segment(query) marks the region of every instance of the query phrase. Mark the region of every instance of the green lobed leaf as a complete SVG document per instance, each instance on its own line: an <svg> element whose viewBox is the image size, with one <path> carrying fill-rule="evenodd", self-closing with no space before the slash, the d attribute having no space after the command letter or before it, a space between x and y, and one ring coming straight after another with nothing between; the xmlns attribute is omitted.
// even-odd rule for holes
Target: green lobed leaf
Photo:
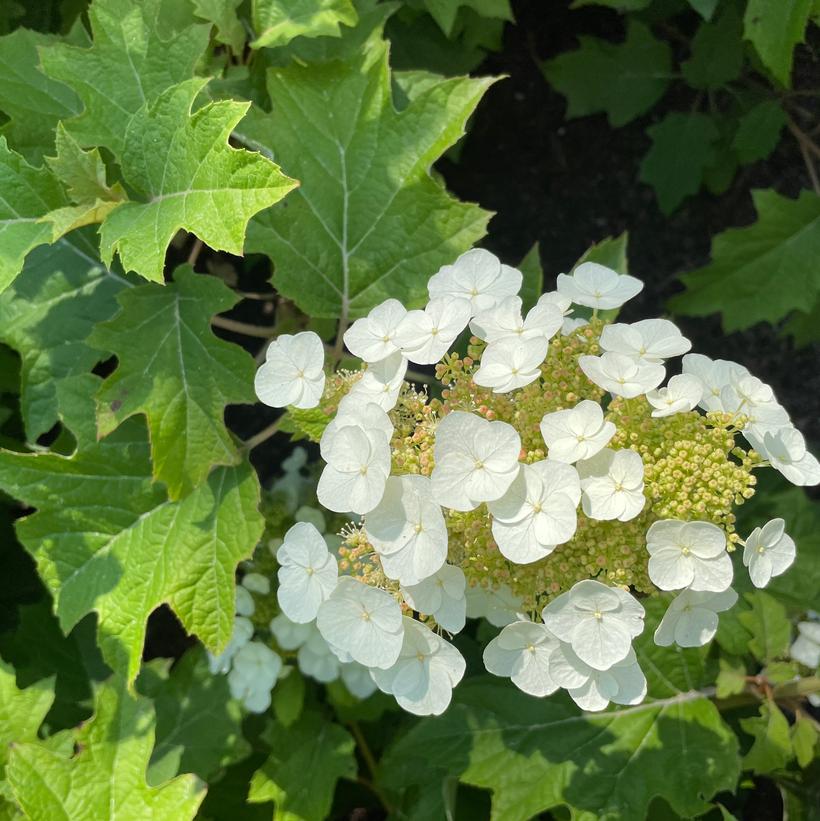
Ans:
<svg viewBox="0 0 820 821"><path fill-rule="evenodd" d="M252 22L258 37L250 43L253 48L284 46L297 37L341 36L340 25L355 26L358 19L356 10L351 0L253 0L252 9Z"/></svg>
<svg viewBox="0 0 820 821"><path fill-rule="evenodd" d="M84 104L83 112L64 123L67 129L82 146L105 146L120 157L126 149L126 133L131 119L142 107L151 105L165 90L190 78L208 43L209 27L205 24L189 26L180 31L168 31L163 22L163 0L94 0L88 12L94 43L89 49L65 43L58 43L41 49L42 66L48 76L64 83L74 91Z"/></svg>
<svg viewBox="0 0 820 821"><path fill-rule="evenodd" d="M522 309L526 311L533 307L543 292L543 286L544 276L540 258L539 244L536 242L522 260L518 267L523 276L523 282L520 294L522 301Z"/></svg>
<svg viewBox="0 0 820 821"><path fill-rule="evenodd" d="M215 38L218 42L229 46L235 54L241 54L246 40L246 33L244 25L237 15L237 10L244 0L193 0L194 11L197 16L213 24L216 28Z"/></svg>
<svg viewBox="0 0 820 821"><path fill-rule="evenodd" d="M24 687L46 678L54 676L54 701L46 719L50 731L72 727L89 716L92 696L91 682L108 678L110 672L103 662L95 643L96 631L93 617L84 618L68 635L64 635L52 610L52 601L46 596L36 603L23 605L19 610L19 624L12 630L0 635L0 655L14 666L18 681Z"/></svg>
<svg viewBox="0 0 820 821"><path fill-rule="evenodd" d="M53 227L53 238L58 238L76 228L100 222L128 196L118 181L109 187L107 180L107 169L98 150L94 149L86 151L68 134L61 122L56 129L56 156L46 158L49 167L64 186L73 203L50 213L45 218Z"/></svg>
<svg viewBox="0 0 820 821"><path fill-rule="evenodd" d="M63 188L51 170L45 167L36 168L28 164L22 156L8 148L5 137L0 136L0 189L2 193L0 200L0 292L6 289L19 273L27 256L35 247L52 241L52 228L42 218L68 204Z"/></svg>
<svg viewBox="0 0 820 821"><path fill-rule="evenodd" d="M784 768L794 755L790 737L788 721L775 702L770 700L761 704L759 717L741 718L739 722L743 731L753 737L753 743L743 759L743 767L757 774L766 774Z"/></svg>
<svg viewBox="0 0 820 821"><path fill-rule="evenodd" d="M75 733L76 754L70 758L41 744L29 743L16 745L10 755L7 774L16 798L31 821L54 821L59 818L74 821L97 821L116 818L120 821L185 821L193 818L204 796L203 784L193 775L180 776L158 787L149 787L145 780L145 770L154 743L155 721L153 708L147 699L130 697L123 682L113 681L101 687L97 694L95 717Z"/></svg>
<svg viewBox="0 0 820 821"><path fill-rule="evenodd" d="M474 11L479 17L509 21L514 21L513 15L509 0L424 0L424 5L430 14L447 37L453 37L460 10L464 8Z"/></svg>
<svg viewBox="0 0 820 821"><path fill-rule="evenodd" d="M342 26L337 34L318 37L297 37L285 46L267 50L264 54L267 66L287 66L294 62L314 64L340 60L348 60L382 42L384 25L390 16L394 14L399 6L399 2L378 2L378 0L353 0L358 21L354 27ZM263 96L266 104L267 94L263 87Z"/></svg>
<svg viewBox="0 0 820 821"><path fill-rule="evenodd" d="M290 673L278 681L272 695L272 707L277 721L285 728L289 727L302 715L305 699L305 678L294 668L290 668Z"/></svg>
<svg viewBox="0 0 820 821"><path fill-rule="evenodd" d="M173 282L164 287L151 283L119 292L120 312L111 320L98 325L88 339L90 346L116 354L119 366L103 383L97 396L98 435L105 436L134 414L145 414L148 420L154 477L167 485L169 494L175 500L202 483L213 465L231 465L240 462L238 449L223 420L226 404L256 402L253 386L254 366L253 358L238 346L215 337L209 325L213 315L230 309L239 298L215 277L196 274L189 265L176 269Z"/></svg>
<svg viewBox="0 0 820 821"><path fill-rule="evenodd" d="M58 122L76 115L81 109L81 102L70 88L59 81L49 78L40 70L38 48L52 44L56 40L53 36L25 29L19 29L0 39L0 109L10 120L0 128L0 134L6 137L10 145L30 162L38 165L46 154L54 147L54 130Z"/></svg>
<svg viewBox="0 0 820 821"><path fill-rule="evenodd" d="M628 273L628 259L627 255L628 237L628 232L625 231L617 237L607 237L589 247L573 266L573 270L583 262L595 262L606 266L622 274Z"/></svg>
<svg viewBox="0 0 820 821"><path fill-rule="evenodd" d="M817 749L820 742L820 725L809 715L800 710L795 712L795 721L790 730L790 739L798 765L804 769L810 765L815 758Z"/></svg>
<svg viewBox="0 0 820 821"><path fill-rule="evenodd" d="M799 43L804 42L805 33L812 7L812 0L749 0L744 17L744 37L752 42L762 61L780 83L787 87L791 85L791 72L794 47Z"/></svg>
<svg viewBox="0 0 820 821"><path fill-rule="evenodd" d="M687 0L690 6L696 10L706 21L710 20L720 1L721 0Z"/></svg>
<svg viewBox="0 0 820 821"><path fill-rule="evenodd" d="M542 68L547 80L568 99L567 119L605 111L611 125L615 127L624 125L651 108L663 95L671 79L672 63L671 49L666 43L655 38L647 27L635 21L629 21L625 42L614 43L594 37L579 36L580 49L564 53L544 63Z"/></svg>
<svg viewBox="0 0 820 821"><path fill-rule="evenodd" d="M745 165L765 158L776 148L782 130L787 122L787 116L779 102L775 100L764 100L739 117L738 126L732 144L739 161Z"/></svg>
<svg viewBox="0 0 820 821"><path fill-rule="evenodd" d="M22 272L9 289L0 296L0 340L19 352L21 357L21 411L29 440L34 441L58 422L58 389L63 380L88 371L102 358L101 352L85 342L94 325L111 317L117 310L116 296L128 283L102 266L95 258L96 252L89 236L82 232L75 232L52 245L36 249L30 256Z"/></svg>
<svg viewBox="0 0 820 821"><path fill-rule="evenodd" d="M683 76L691 86L701 89L718 89L740 76L744 59L741 20L737 11L730 5L714 23L701 23L691 42L691 57L681 65Z"/></svg>
<svg viewBox="0 0 820 821"><path fill-rule="evenodd" d="M492 790L492 818L507 821L525 821L546 810L564 805L581 821L645 818L651 800L659 795L679 814L689 816L705 811L704 801L720 790L733 790L739 774L738 741L710 701L697 693L600 714L581 713L563 694L539 701L515 690L506 683L495 683L479 677L462 684L454 695L454 703L442 717L421 720L389 749L381 764L383 788L406 792L413 786L421 796L439 788L441 779L455 775L462 783Z"/></svg>
<svg viewBox="0 0 820 821"><path fill-rule="evenodd" d="M791 639L791 625L788 619L785 607L767 592L758 590L752 593L746 593L744 597L751 606L749 610L739 613L738 620L753 635L748 645L751 651L760 662L766 663L787 655Z"/></svg>
<svg viewBox="0 0 820 821"><path fill-rule="evenodd" d="M287 727L275 721L270 723L262 736L271 748L270 756L252 777L248 798L249 803L274 802L276 808L274 817L306 821L323 821L328 818L337 781L341 778L355 779L357 771L354 740L345 729L314 710L306 710L295 723Z"/></svg>
<svg viewBox="0 0 820 821"><path fill-rule="evenodd" d="M661 122L648 128L647 132L652 140L652 146L641 163L640 179L654 187L662 213L670 215L684 199L698 191L702 183L705 169L711 165L714 159L714 145L720 134L712 118L705 114L695 112L686 114L674 112L666 115Z"/></svg>
<svg viewBox="0 0 820 821"><path fill-rule="evenodd" d="M162 283L166 249L179 229L189 230L213 249L242 255L247 222L253 215L278 201L297 185L285 176L274 163L257 153L230 147L228 138L251 104L228 101L208 103L192 114L194 100L205 85L205 80L191 79L169 89L158 97L154 105L142 107L130 121L124 137L124 151L121 164L124 179L142 194L143 200L128 202L115 209L101 226L101 257L109 266L115 251L126 270L133 270L150 280Z"/></svg>
<svg viewBox="0 0 820 821"><path fill-rule="evenodd" d="M241 730L242 710L238 701L232 698L226 675L214 675L209 668L206 654L200 646L187 651L171 668L171 659L154 660L144 665L137 683L138 692L152 699L156 713L156 742L148 769L148 781L152 784L159 784L179 773L194 773L206 782L221 769L246 757L252 751Z"/></svg>
<svg viewBox="0 0 820 821"><path fill-rule="evenodd" d="M37 511L17 521L18 537L37 564L39 574L54 598L56 614L65 633L92 609L99 614L99 644L107 664L132 680L138 672L148 615L163 602L172 606L186 630L199 636L212 652L220 652L233 632L236 565L251 555L265 525L258 511L260 489L256 475L248 463L214 470L205 482L178 503L167 501L161 486L152 483L148 439L141 420L129 420L109 436L96 443L87 429L77 436L82 445L70 458L52 453L25 454L0 451L0 487ZM87 374L78 398L87 403L97 379Z"/></svg>
<svg viewBox="0 0 820 821"><path fill-rule="evenodd" d="M721 311L724 327L727 332L747 328L760 321L778 322L791 310L804 308L820 296L820 282L816 262L820 255L820 196L810 191L802 191L797 199L786 198L773 190L760 190L751 192L759 216L757 222L742 228L729 229L715 236L712 242L712 263L681 277L687 291L669 300L672 311L687 315L702 316Z"/></svg>
<svg viewBox="0 0 820 821"><path fill-rule="evenodd" d="M429 174L430 165L463 134L465 123L493 79L443 78L422 88L400 113L393 108L386 45L378 44L349 62L269 70L268 85L273 107L272 115L254 110L241 127L243 137L269 150L289 173L302 180L301 188L284 202L250 222L246 250L268 254L275 262L274 285L312 317L359 316L390 296L411 305L420 303L426 295L426 283L433 271L473 245L484 233L489 214L478 207L453 200Z"/></svg>
<svg viewBox="0 0 820 821"><path fill-rule="evenodd" d="M10 751L10 745L36 740L39 729L54 700L54 678L42 679L23 689L17 687L14 668L0 660L0 782L3 778Z"/></svg>

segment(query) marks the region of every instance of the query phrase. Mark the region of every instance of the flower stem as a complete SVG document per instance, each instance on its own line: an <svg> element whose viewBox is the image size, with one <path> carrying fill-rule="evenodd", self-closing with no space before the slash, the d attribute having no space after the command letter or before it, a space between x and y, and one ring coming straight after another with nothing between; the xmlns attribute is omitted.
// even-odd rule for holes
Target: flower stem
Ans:
<svg viewBox="0 0 820 821"><path fill-rule="evenodd" d="M243 442L242 447L243 450L249 451L266 441L277 433L285 417L284 413L273 422L259 432Z"/></svg>
<svg viewBox="0 0 820 821"><path fill-rule="evenodd" d="M275 336L276 332L274 326L259 326L246 323L220 316L214 316L211 320L211 324L217 327L243 335L259 338L269 339Z"/></svg>

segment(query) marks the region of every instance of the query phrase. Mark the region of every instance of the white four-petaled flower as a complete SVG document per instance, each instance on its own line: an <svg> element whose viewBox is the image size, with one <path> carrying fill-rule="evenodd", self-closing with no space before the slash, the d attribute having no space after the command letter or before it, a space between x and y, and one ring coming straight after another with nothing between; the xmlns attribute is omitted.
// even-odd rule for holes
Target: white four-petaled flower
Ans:
<svg viewBox="0 0 820 821"><path fill-rule="evenodd" d="M578 359L579 366L586 376L595 384L614 395L626 398L633 398L653 390L663 381L666 371L662 364L638 360L620 353L606 352L600 356L584 355Z"/></svg>
<svg viewBox="0 0 820 821"><path fill-rule="evenodd" d="M654 522L647 531L646 544L649 553L648 574L653 583L663 590L674 590L688 587L697 591L721 592L730 586L733 575L733 568L730 556L726 550L726 538L723 529L709 522L666 519Z"/></svg>
<svg viewBox="0 0 820 821"><path fill-rule="evenodd" d="M469 324L473 333L488 344L508 339L520 340L541 337L549 340L559 331L563 323L563 313L558 305L546 301L535 306L527 313L526 319L522 315L522 299L517 296L507 297L494 307L475 316Z"/></svg>
<svg viewBox="0 0 820 821"><path fill-rule="evenodd" d="M530 338L520 339L509 337L490 343L482 354L479 368L472 378L477 385L492 388L494 393L506 393L528 385L541 376L541 366L546 356L549 342L542 335Z"/></svg>
<svg viewBox="0 0 820 821"><path fill-rule="evenodd" d="M820 622L803 621L797 624L798 636L791 646L790 653L792 658L810 669L817 669L820 664Z"/></svg>
<svg viewBox="0 0 820 821"><path fill-rule="evenodd" d="M287 531L284 541L277 551L276 558L280 565L278 572L279 585L277 596L282 611L293 622L304 623L313 621L316 617L319 607L328 597L336 586L338 578L337 559L329 552L324 538L314 525L304 522L298 522Z"/></svg>
<svg viewBox="0 0 820 821"><path fill-rule="evenodd" d="M464 659L454 646L419 622L404 616L404 638L401 650L395 663L389 668L370 671L374 681L382 691L393 695L400 706L407 711L417 715L441 715L450 703L453 689L463 676L466 666Z"/></svg>
<svg viewBox="0 0 820 821"><path fill-rule="evenodd" d="M618 353L648 362L662 363L666 359L684 354L691 349L691 342L683 336L675 324L666 319L646 319L631 324L619 323L606 325L601 332L600 345L603 350Z"/></svg>
<svg viewBox="0 0 820 821"><path fill-rule="evenodd" d="M549 459L569 463L591 458L607 445L616 431L615 424L604 420L603 410L599 404L590 400L582 400L575 407L546 414L541 420L540 429L548 450Z"/></svg>
<svg viewBox="0 0 820 821"><path fill-rule="evenodd" d="M655 418L670 416L679 413L693 410L701 400L703 393L703 385L698 378L690 374L679 374L670 378L667 386L646 393L646 399L654 409L651 414Z"/></svg>
<svg viewBox="0 0 820 821"><path fill-rule="evenodd" d="M282 661L280 656L261 642L251 641L243 646L234 656L231 670L228 676L228 683L232 697L242 701L248 710L255 713L263 713L271 704L271 692L282 669Z"/></svg>
<svg viewBox="0 0 820 821"><path fill-rule="evenodd" d="M754 585L759 588L765 587L771 579L784 573L795 562L796 548L794 541L785 531L785 521L780 517L767 522L763 527L755 528L746 540L743 555L743 563L749 570L750 577Z"/></svg>
<svg viewBox="0 0 820 821"><path fill-rule="evenodd" d="M789 426L765 433L761 436L750 431L744 430L744 435L756 451L769 461L772 466L793 484L800 486L812 486L820 483L820 464L815 456L807 450L804 437L796 428Z"/></svg>
<svg viewBox="0 0 820 821"><path fill-rule="evenodd" d="M636 599L624 590L587 579L576 583L573 587L550 602L543 610L542 619L552 634L561 641L568 643L584 663L598 670L606 670L625 658L630 651L632 639L642 632L644 625L644 609Z"/></svg>
<svg viewBox="0 0 820 821"><path fill-rule="evenodd" d="M332 649L348 654L354 660L368 667L386 669L395 663L401 649L404 626L402 621L401 608L394 598L384 591L367 585L349 576L340 578L336 587L327 600L320 606L316 623L319 630Z"/></svg>
<svg viewBox="0 0 820 821"><path fill-rule="evenodd" d="M301 409L317 407L325 386L324 359L324 346L317 334L305 331L295 335L283 334L276 338L268 347L265 361L257 371L255 378L255 392L262 402L273 407L292 406Z"/></svg>
<svg viewBox="0 0 820 821"><path fill-rule="evenodd" d="M356 320L344 334L344 342L351 353L366 362L376 362L398 351L395 339L398 327L407 312L403 305L397 299L388 299L372 309L367 316Z"/></svg>
<svg viewBox="0 0 820 821"><path fill-rule="evenodd" d="M460 567L445 564L432 575L415 585L403 586L401 592L408 605L418 612L433 616L440 627L451 633L457 633L464 627L466 618L466 578Z"/></svg>
<svg viewBox="0 0 820 821"><path fill-rule="evenodd" d="M467 299L444 296L430 301L424 309L409 311L399 325L395 340L406 358L417 364L432 364L438 362L448 350L451 345L468 324L472 311L471 303Z"/></svg>
<svg viewBox="0 0 820 821"><path fill-rule="evenodd" d="M647 693L647 684L646 679L637 661L634 651L630 648L626 656L605 670L600 670L586 663L576 654L571 646L563 643L554 650L550 658L550 673L553 679L558 685L567 689L569 694L580 708L587 711L601 711L611 702L627 705L639 704Z"/></svg>
<svg viewBox="0 0 820 821"><path fill-rule="evenodd" d="M385 411L390 411L395 407L402 387L407 369L407 360L400 352L396 352L379 361L369 364L360 377L353 385L346 396L363 404L375 403Z"/></svg>
<svg viewBox="0 0 820 821"><path fill-rule="evenodd" d="M581 481L583 511L588 517L598 520L612 520L627 521L638 515L645 505L644 486L644 469L642 460L639 454L629 449L615 451L606 447L592 458L576 463Z"/></svg>
<svg viewBox="0 0 820 821"><path fill-rule="evenodd" d="M359 415L346 411L341 419L332 421L324 431L320 443L321 454L326 463L317 485L317 498L322 505L331 511L364 514L374 509L381 499L391 464L389 437L385 437L385 428L393 429L385 412L372 402L359 409Z"/></svg>
<svg viewBox="0 0 820 821"><path fill-rule="evenodd" d="M521 444L520 436L511 425L503 422L491 422L473 414L457 411L444 416L436 429L434 450L435 466L431 475L431 486L434 497L442 506L461 511L471 511L482 502L497 500L504 494L518 473Z"/></svg>
<svg viewBox="0 0 820 821"><path fill-rule="evenodd" d="M419 475L389 476L381 502L365 518L365 533L379 555L383 571L388 578L396 579L403 585L414 585L435 573L444 563L447 555L448 535L443 515L432 494L429 478Z"/></svg>
<svg viewBox="0 0 820 821"><path fill-rule="evenodd" d="M736 602L738 597L735 591L730 588L720 592L704 591L695 591L687 588L677 595L667 609L654 634L654 642L660 646L669 646L674 643L681 647L701 647L713 639L718 627L718 613L730 609Z"/></svg>
<svg viewBox="0 0 820 821"><path fill-rule="evenodd" d="M537 697L543 697L556 691L559 685L553 680L549 669L550 657L559 645L558 641L543 624L526 621L518 621L504 627L499 635L488 643L483 654L483 661L488 672L498 676L509 677L516 686L524 692Z"/></svg>
<svg viewBox="0 0 820 821"><path fill-rule="evenodd" d="M472 315L491 308L506 297L516 295L520 290L522 283L522 274L514 268L501 264L497 257L483 249L471 249L463 254L451 265L445 265L429 279L428 292L431 300L440 297L462 298L470 301Z"/></svg>
<svg viewBox="0 0 820 821"><path fill-rule="evenodd" d="M619 308L627 301L637 295L643 288L643 283L636 278L628 275L622 275L607 267L593 262L586 262L579 265L571 275L559 274L557 280L558 293L568 298L575 304L601 310Z"/></svg>
<svg viewBox="0 0 820 821"><path fill-rule="evenodd" d="M575 532L577 524L576 510L581 496L580 481L576 469L571 465L551 460L543 460L530 465L522 464L518 475L504 495L498 500L487 504L493 518L492 533L502 555L513 562L524 564L539 560L551 554L556 546L570 540Z"/></svg>

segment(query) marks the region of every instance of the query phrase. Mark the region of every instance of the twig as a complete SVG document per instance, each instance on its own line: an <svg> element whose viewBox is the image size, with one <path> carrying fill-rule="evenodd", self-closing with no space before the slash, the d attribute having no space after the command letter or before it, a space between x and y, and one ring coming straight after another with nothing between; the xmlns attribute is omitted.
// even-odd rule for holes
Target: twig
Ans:
<svg viewBox="0 0 820 821"><path fill-rule="evenodd" d="M285 417L284 413L274 421L259 432L243 442L242 447L243 450L249 451L266 441L277 433Z"/></svg>
<svg viewBox="0 0 820 821"><path fill-rule="evenodd" d="M187 259L187 263L193 267L196 262L203 247L203 242L200 238L196 238L192 246Z"/></svg>
<svg viewBox="0 0 820 821"><path fill-rule="evenodd" d="M814 162L809 154L814 154L816 158L820 158L820 149L807 134L806 134L790 119L787 124L790 131L796 139L815 193L820 194L820 184Z"/></svg>
<svg viewBox="0 0 820 821"><path fill-rule="evenodd" d="M346 724L356 740L357 746L368 769L369 778L364 778L360 776L357 781L371 791L379 800L383 807L389 814L392 813L392 808L381 790L376 784L376 775L378 767L376 760L357 722L351 721Z"/></svg>
<svg viewBox="0 0 820 821"><path fill-rule="evenodd" d="M221 316L214 316L211 321L211 324L217 327L247 336L266 339L270 339L277 334L273 326L258 326L234 320Z"/></svg>
<svg viewBox="0 0 820 821"><path fill-rule="evenodd" d="M242 299L247 299L265 301L270 301L275 300L278 296L276 292L263 293L238 291L236 292Z"/></svg>

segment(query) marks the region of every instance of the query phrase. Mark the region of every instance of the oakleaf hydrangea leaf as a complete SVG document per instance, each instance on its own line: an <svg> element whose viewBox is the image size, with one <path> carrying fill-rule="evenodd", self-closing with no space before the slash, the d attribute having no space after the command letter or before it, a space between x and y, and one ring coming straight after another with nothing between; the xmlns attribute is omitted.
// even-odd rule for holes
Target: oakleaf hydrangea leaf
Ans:
<svg viewBox="0 0 820 821"><path fill-rule="evenodd" d="M245 27L236 12L243 0L193 0L195 15L214 24L216 31L215 39L219 42L229 46L235 54L240 54L245 44L246 36Z"/></svg>
<svg viewBox="0 0 820 821"><path fill-rule="evenodd" d="M252 22L258 37L251 43L253 48L284 46L297 37L340 36L340 25L355 26L358 19L356 10L351 0L253 0L252 11Z"/></svg>
<svg viewBox="0 0 820 821"><path fill-rule="evenodd" d="M34 441L58 422L58 389L62 381L78 373L88 372L103 355L85 342L95 323L110 318L117 310L116 294L129 284L94 260L95 248L84 232L75 232L52 245L38 248L29 256L23 271L8 290L0 296L0 340L19 352L21 359L21 410L29 441Z"/></svg>
<svg viewBox="0 0 820 821"><path fill-rule="evenodd" d="M68 195L75 204L58 209L48 214L46 218L53 226L53 235L55 239L66 234L76 228L91 224L102 222L111 211L127 198L126 192L118 182L108 186L106 167L97 148L85 152L60 123L56 135L56 156L46 158L49 166L65 187Z"/></svg>
<svg viewBox="0 0 820 821"><path fill-rule="evenodd" d="M234 440L224 424L224 407L231 403L254 403L254 361L242 348L217 338L210 329L211 317L232 307L238 299L219 279L194 273L187 265L176 270L174 282L165 287L150 283L121 293L119 299L122 309L111 321L98 325L87 341L91 346L114 353L118 358L118 368L104 382L97 397L99 436L104 436L134 414L144 413L148 419L155 478L166 483L171 498L178 498L203 482L213 465L236 464L240 459Z"/></svg>
<svg viewBox="0 0 820 821"><path fill-rule="evenodd" d="M144 196L144 202L128 202L115 209L101 227L101 256L110 265L114 252L118 253L125 270L132 270L153 281L162 282L165 253L173 236L183 228L193 233L213 249L242 255L247 221L255 214L281 199L297 184L283 175L275 164L257 153L229 147L228 138L251 104L226 101L209 103L191 114L193 102L207 81L194 79L168 89L150 106L143 107L131 120L124 138L125 147L121 165L125 180Z"/></svg>
<svg viewBox="0 0 820 821"><path fill-rule="evenodd" d="M191 772L206 780L222 768L247 756L251 748L242 734L241 725L243 715L240 703L231 697L227 677L213 674L209 668L206 654L200 646L189 651L169 670L171 659L157 659L144 666L137 683L139 692L151 698L157 715L156 741L148 771L149 783L159 783L181 772Z"/></svg>
<svg viewBox="0 0 820 821"><path fill-rule="evenodd" d="M759 717L740 718L740 725L744 732L752 736L754 740L751 747L744 757L743 761L744 769L748 769L757 774L764 774L783 769L793 756L793 750L789 732L789 722L775 702L772 700L761 704Z"/></svg>
<svg viewBox="0 0 820 821"><path fill-rule="evenodd" d="M424 0L425 7L447 37L452 37L461 7L469 8L479 16L486 19L498 19L508 21L514 20L509 0ZM649 0L637 0L646 4Z"/></svg>
<svg viewBox="0 0 820 821"><path fill-rule="evenodd" d="M714 144L720 136L717 127L708 115L695 112L686 114L674 112L665 116L661 122L648 128L647 132L652 139L652 146L641 164L640 179L654 187L662 211L668 215L688 196L697 192L702 182L704 171L714 161Z"/></svg>
<svg viewBox="0 0 820 821"><path fill-rule="evenodd" d="M25 29L19 29L0 39L0 109L10 119L0 130L11 146L30 162L39 165L44 155L52 151L54 143L54 130L59 120L71 118L81 110L80 100L68 86L45 75L40 69L39 47L49 45L56 40L53 36Z"/></svg>
<svg viewBox="0 0 820 821"><path fill-rule="evenodd" d="M744 58L740 16L734 9L730 6L714 23L703 23L699 26L691 44L691 57L681 67L684 78L694 88L717 89L740 76Z"/></svg>
<svg viewBox="0 0 820 821"><path fill-rule="evenodd" d="M76 731L74 740L76 753L69 758L38 743L17 744L12 750L7 772L14 794L28 817L34 821L53 821L59 818L75 821L96 821L115 818L121 821L186 821L193 818L204 796L204 785L193 775L184 775L157 787L148 787L145 778L145 771L154 741L155 723L154 712L149 699L130 697L122 681L112 680L97 692L95 717Z"/></svg>
<svg viewBox="0 0 820 821"><path fill-rule="evenodd" d="M344 63L271 69L267 75L273 113L253 112L241 128L242 133L278 158L287 172L303 181L301 189L281 205L253 220L249 226L247 250L268 254L275 262L274 285L314 317L360 316L387 297L395 297L410 306L426 298L426 283L430 273L473 245L484 233L489 214L474 205L456 202L429 175L430 166L463 132L465 123L493 79L435 78L420 88L400 113L394 109L385 44L375 44L368 52Z"/></svg>
<svg viewBox="0 0 820 821"><path fill-rule="evenodd" d="M752 42L762 61L780 83L787 87L790 86L794 46L804 41L806 29L814 0L749 0L744 17L744 37Z"/></svg>
<svg viewBox="0 0 820 821"><path fill-rule="evenodd" d="M189 26L179 31L168 31L162 23L162 0L94 0L89 10L93 41L89 49L61 42L41 49L43 70L52 78L63 82L75 91L84 105L84 111L64 124L82 146L105 146L120 157L125 147L126 131L131 117L144 106L152 103L168 88L191 78L196 64L206 50L210 28L206 24ZM164 150L153 148L164 157Z"/></svg>
<svg viewBox="0 0 820 821"><path fill-rule="evenodd" d="M729 332L749 327L759 321L777 322L793 309L804 309L820 296L820 281L816 274L817 261L820 256L820 195L804 190L797 199L789 199L772 190L759 190L752 193L759 220L746 227L727 230L715 236L712 243L712 263L698 270L682 276L686 292L672 299L670 305L675 312L702 317L721 309L724 329Z"/></svg>
<svg viewBox="0 0 820 821"><path fill-rule="evenodd" d="M752 608L739 613L737 617L740 622L751 634L752 638L749 642L749 648L756 658L764 664L787 655L791 639L792 628L787 616L785 607L767 592L758 590L744 595Z"/></svg>
<svg viewBox="0 0 820 821"><path fill-rule="evenodd" d="M250 803L274 801L276 807L276 817L321 821L329 816L336 782L343 777L355 780L357 768L354 752L354 740L344 728L314 710L303 712L298 721L286 727L277 721L270 724L263 736L272 749L269 758L253 776L248 797Z"/></svg>
<svg viewBox="0 0 820 821"><path fill-rule="evenodd" d="M50 224L41 220L55 210L68 204L63 188L49 168L36 168L28 164L21 155L9 149L5 137L0 137L0 215L0 293L10 284L20 271L29 252L37 246L52 241L52 230Z"/></svg>
<svg viewBox="0 0 820 821"><path fill-rule="evenodd" d="M0 660L0 781L2 781L10 745L36 740L38 731L54 700L54 678L40 680L25 689L18 689L14 668ZM2 811L2 798L0 798L0 811Z"/></svg>
<svg viewBox="0 0 820 821"><path fill-rule="evenodd" d="M264 526L258 511L259 484L249 464L217 469L180 503L167 501L161 485L152 483L148 440L141 420L130 420L99 443L81 437L82 447L70 457L49 453L26 454L0 451L0 487L37 511L16 523L18 537L36 562L40 576L54 598L56 614L65 633L92 609L99 615L99 642L105 661L131 680L138 672L148 615L160 604L169 603L188 631L197 635L213 653L221 651L233 631L236 566L239 561L250 556Z"/></svg>
<svg viewBox="0 0 820 821"><path fill-rule="evenodd" d="M661 797L681 816L696 816L705 810L704 801L720 790L734 790L740 770L737 738L708 699L695 693L602 714L581 713L563 694L542 701L500 684L472 678L454 692L454 702L442 717L423 719L390 748L381 763L382 787L406 792L410 785L419 785L423 793L441 788L433 779L457 778L460 782L492 791L492 817L513 821L526 821L553 807L565 805L571 809L573 818L589 821L610 821L645 818L653 797Z"/></svg>
<svg viewBox="0 0 820 821"><path fill-rule="evenodd" d="M671 49L665 42L655 39L647 27L637 22L630 22L625 42L618 44L590 36L579 36L580 49L564 53L543 64L543 71L548 81L568 99L567 118L573 118L602 111L607 113L611 126L622 126L652 107L664 93L671 79L672 61Z"/></svg>
<svg viewBox="0 0 820 821"><path fill-rule="evenodd" d="M736 132L732 141L732 146L740 163L747 164L766 158L775 148L779 140L781 131L786 125L788 117L777 100L764 100L750 109L739 118Z"/></svg>

